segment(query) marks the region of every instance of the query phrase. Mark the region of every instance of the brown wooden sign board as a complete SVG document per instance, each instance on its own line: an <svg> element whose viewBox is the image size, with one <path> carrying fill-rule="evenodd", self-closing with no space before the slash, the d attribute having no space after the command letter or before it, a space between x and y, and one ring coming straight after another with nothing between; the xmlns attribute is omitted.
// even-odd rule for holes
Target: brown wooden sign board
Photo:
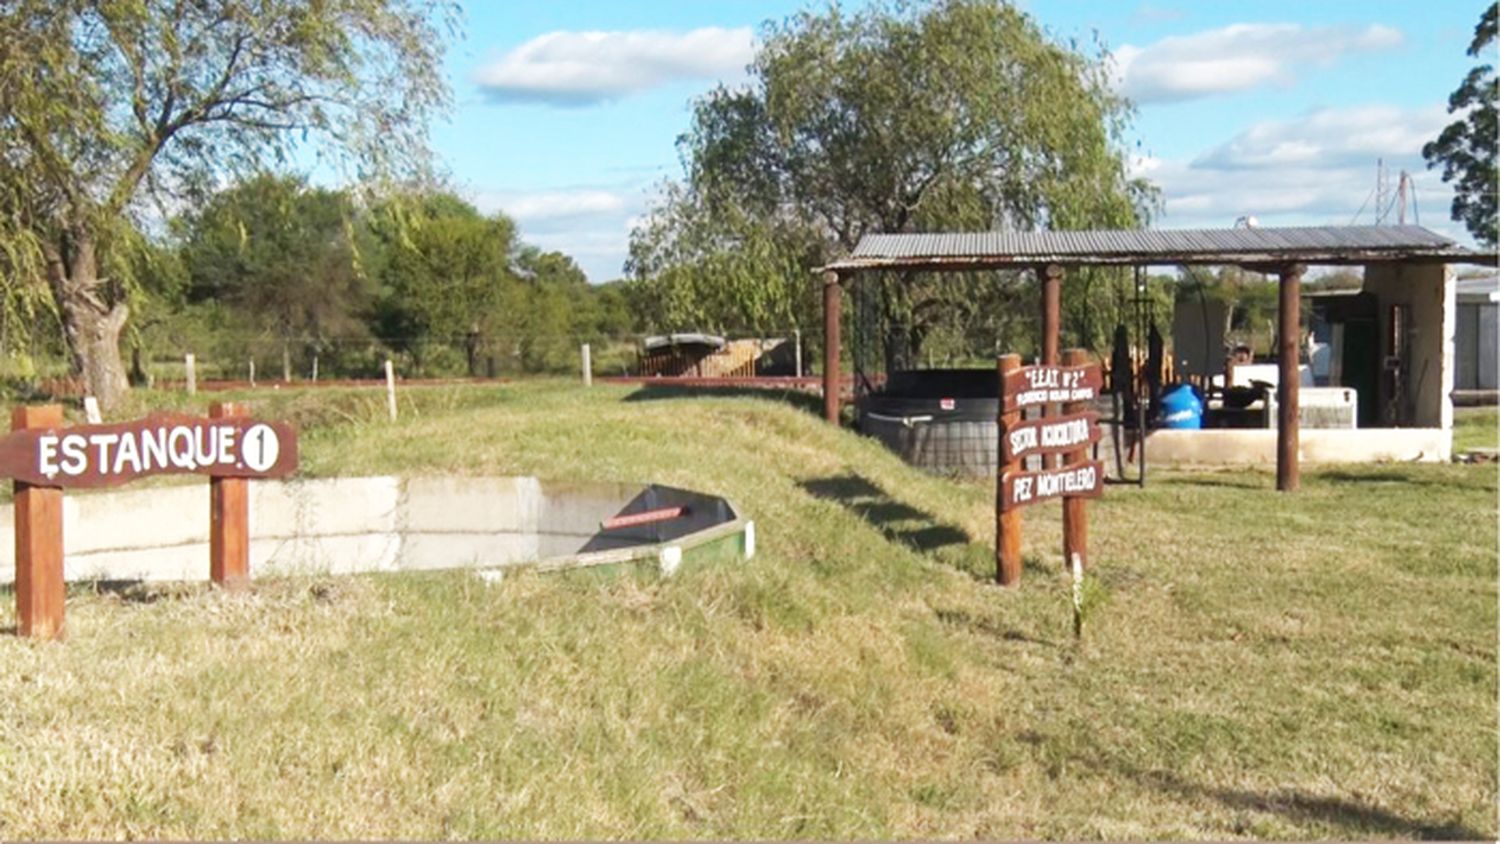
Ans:
<svg viewBox="0 0 1500 844"><path fill-rule="evenodd" d="M1032 455L1065 454L1093 444L1101 438L1101 430L1097 424L1099 414L1090 411L1081 413L1019 422L1006 428L1001 437L1001 459L1003 463L1020 460Z"/></svg>
<svg viewBox="0 0 1500 844"><path fill-rule="evenodd" d="M295 429L283 423L259 421L243 417L204 418L177 414L162 414L128 422L103 425L17 430L0 439L0 475L42 487L103 487L121 485L140 478L165 474L200 474L223 478L269 478L287 476L298 467L298 447Z"/></svg>
<svg viewBox="0 0 1500 844"><path fill-rule="evenodd" d="M1092 401L1098 398L1103 385L1102 371L1097 362L1080 366L1044 365L1025 367L1005 373L1003 388L1003 406L1010 410L1052 404Z"/></svg>
<svg viewBox="0 0 1500 844"><path fill-rule="evenodd" d="M1006 472L1002 478L1001 505L1002 510L1022 507L1039 502L1057 498L1097 498L1102 495L1104 471L1100 461L1086 461L1065 466L1060 468L1034 472Z"/></svg>

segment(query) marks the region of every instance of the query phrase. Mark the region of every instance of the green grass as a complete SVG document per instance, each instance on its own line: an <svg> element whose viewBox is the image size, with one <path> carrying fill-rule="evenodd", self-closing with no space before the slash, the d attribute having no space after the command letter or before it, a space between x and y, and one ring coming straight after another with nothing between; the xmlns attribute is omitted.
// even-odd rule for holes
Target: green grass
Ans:
<svg viewBox="0 0 1500 844"><path fill-rule="evenodd" d="M1027 510L1025 584L1015 591L992 586L992 484L948 481L914 472L870 441L824 426L811 413L766 397L675 398L668 393L547 383L406 391L401 423L385 424L379 391L261 394L262 412L302 422L306 473L531 473L559 479L653 480L731 496L757 522L759 554L752 562L685 567L673 580L522 575L492 587L462 573L262 581L246 596L195 587L125 594L80 590L69 599L69 641L61 646L0 637L0 837L677 838L1494 838L1497 833L1496 475L1493 466L1401 466L1309 469L1300 495L1279 495L1265 472L1155 473L1147 489L1113 488L1090 510L1092 566L1104 594L1081 644L1073 640L1056 504Z"/></svg>
<svg viewBox="0 0 1500 844"><path fill-rule="evenodd" d="M1454 435L1453 448L1455 455L1474 448L1500 448L1500 408L1492 407L1455 408Z"/></svg>

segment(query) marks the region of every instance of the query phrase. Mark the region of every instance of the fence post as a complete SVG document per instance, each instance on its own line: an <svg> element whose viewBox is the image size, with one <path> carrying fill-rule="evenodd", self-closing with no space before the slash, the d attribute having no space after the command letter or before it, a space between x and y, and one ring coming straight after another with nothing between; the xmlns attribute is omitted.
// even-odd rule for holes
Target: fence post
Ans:
<svg viewBox="0 0 1500 844"><path fill-rule="evenodd" d="M590 344L584 343L581 347L582 375L582 382L585 387L591 387L592 383L592 376L591 353Z"/></svg>
<svg viewBox="0 0 1500 844"><path fill-rule="evenodd" d="M282 359L283 381L285 383L290 384L292 379L289 346L284 340L282 348Z"/></svg>
<svg viewBox="0 0 1500 844"><path fill-rule="evenodd" d="M210 527L210 578L215 585L235 589L244 587L249 579L248 480L244 478L212 477L210 483L211 522ZM216 402L210 408L210 417L216 419L246 416L246 409L240 403Z"/></svg>
<svg viewBox="0 0 1500 844"><path fill-rule="evenodd" d="M196 377L195 356L193 353L186 353L184 357L185 367L186 389L188 395L195 395L197 387Z"/></svg>
<svg viewBox="0 0 1500 844"><path fill-rule="evenodd" d="M19 636L60 639L64 636L65 593L63 559L63 492L61 488L40 486L14 481L15 588ZM12 430L62 427L63 413L60 404L34 407L16 406L12 413Z"/></svg>
<svg viewBox="0 0 1500 844"><path fill-rule="evenodd" d="M311 380L314 384L318 381L319 369L319 355L315 352L312 357Z"/></svg>
<svg viewBox="0 0 1500 844"><path fill-rule="evenodd" d="M249 359L248 373L249 375L249 386L253 389L256 385L256 378L255 361L253 357Z"/></svg>
<svg viewBox="0 0 1500 844"><path fill-rule="evenodd" d="M392 422L397 420L398 414L393 363L391 359L387 358L385 362L384 367L386 382L387 400L389 417Z"/></svg>
<svg viewBox="0 0 1500 844"><path fill-rule="evenodd" d="M794 330L794 338L795 376L800 378L803 373L803 363L802 340L800 328Z"/></svg>

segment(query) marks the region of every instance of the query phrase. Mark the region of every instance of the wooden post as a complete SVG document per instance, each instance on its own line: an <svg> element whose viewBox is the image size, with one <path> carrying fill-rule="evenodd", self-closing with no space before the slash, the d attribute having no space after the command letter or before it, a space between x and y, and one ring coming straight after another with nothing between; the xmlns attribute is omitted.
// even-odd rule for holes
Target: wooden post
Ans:
<svg viewBox="0 0 1500 844"><path fill-rule="evenodd" d="M1019 585L1022 569L1021 544L1022 518L1020 508L1005 508L1004 503L1004 478L1007 472L1021 471L1021 461L1014 460L998 466L996 484L996 546L997 580L1003 586ZM1021 421L1021 411L1007 407L1004 394L1005 375L1022 367L1020 355L1006 354L998 358L998 371L1001 399L999 422L1000 450L997 455L1003 453L1003 439L1011 426Z"/></svg>
<svg viewBox="0 0 1500 844"><path fill-rule="evenodd" d="M1300 486L1299 443L1300 439L1299 407L1300 397L1300 375L1299 360L1300 338L1300 301L1301 279L1305 267L1293 264L1280 270L1278 344L1278 381L1277 490L1285 492L1296 492Z"/></svg>
<svg viewBox="0 0 1500 844"><path fill-rule="evenodd" d="M243 588L249 581L249 513L248 480L244 478L214 477L210 479L211 514L210 535L210 578L215 585L232 589ZM246 407L237 403L216 402L210 406L210 418L228 418L246 416Z"/></svg>
<svg viewBox="0 0 1500 844"><path fill-rule="evenodd" d="M1059 363L1060 323L1061 306L1060 295L1063 269L1059 264L1049 264L1041 270L1041 291L1042 325L1041 347L1042 361L1043 365L1055 365Z"/></svg>
<svg viewBox="0 0 1500 844"><path fill-rule="evenodd" d="M801 377L803 373L802 339L800 329L794 329L794 351L795 369L794 373L796 377Z"/></svg>
<svg viewBox="0 0 1500 844"><path fill-rule="evenodd" d="M318 382L319 370L319 355L315 352L312 357L311 378L310 380L314 383Z"/></svg>
<svg viewBox="0 0 1500 844"><path fill-rule="evenodd" d="M387 358L384 365L387 395L388 412L390 420L393 422L397 421L398 414L393 363L391 359Z"/></svg>
<svg viewBox="0 0 1500 844"><path fill-rule="evenodd" d="M581 347L582 375L582 382L584 387L591 387L592 383L592 375L591 352L590 344L584 343Z"/></svg>
<svg viewBox="0 0 1500 844"><path fill-rule="evenodd" d="M282 354L283 383L291 383L292 377L290 356L289 347L287 343L283 341Z"/></svg>
<svg viewBox="0 0 1500 844"><path fill-rule="evenodd" d="M253 389L256 385L256 380L255 361L253 357L249 359L248 365L249 385Z"/></svg>
<svg viewBox="0 0 1500 844"><path fill-rule="evenodd" d="M1063 558L1071 564L1083 567L1087 567L1087 539L1088 527L1086 498L1064 497L1063 502ZM1081 366L1089 363L1089 354L1084 349L1067 349L1062 356L1062 366ZM1087 445L1064 456L1064 466L1088 461ZM1090 402L1077 402L1063 405L1063 414L1083 412L1091 409Z"/></svg>
<svg viewBox="0 0 1500 844"><path fill-rule="evenodd" d="M26 637L62 639L65 631L65 593L63 559L63 493L61 488L38 486L16 481L14 486L15 590L17 603L18 635ZM12 430L62 427L63 409L59 404L33 407L16 406L12 414Z"/></svg>
<svg viewBox="0 0 1500 844"><path fill-rule="evenodd" d="M824 361L823 384L825 420L836 425L840 423L840 394L841 306L842 280L838 272L828 271L823 275L824 289Z"/></svg>
<svg viewBox="0 0 1500 844"><path fill-rule="evenodd" d="M1063 269L1059 264L1049 264L1040 270L1042 323L1041 346L1042 365L1057 365L1059 360L1061 305L1060 298ZM1053 468L1060 464L1056 455L1042 457L1042 468ZM1044 405L1040 411L1043 417L1056 415L1057 409L1055 405Z"/></svg>
<svg viewBox="0 0 1500 844"><path fill-rule="evenodd" d="M185 366L186 392L191 396L196 394L197 383L196 378L195 355L192 353L186 353L184 358Z"/></svg>

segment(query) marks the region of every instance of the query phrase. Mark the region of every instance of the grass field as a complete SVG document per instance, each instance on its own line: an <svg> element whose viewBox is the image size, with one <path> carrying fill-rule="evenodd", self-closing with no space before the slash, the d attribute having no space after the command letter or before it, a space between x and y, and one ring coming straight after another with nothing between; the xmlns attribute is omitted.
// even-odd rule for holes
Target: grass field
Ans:
<svg viewBox="0 0 1500 844"><path fill-rule="evenodd" d="M1265 472L1155 473L1147 489L1113 488L1091 511L1093 564L1103 596L1080 644L1072 638L1057 505L1027 510L1025 585L1014 591L992 586L992 486L922 476L869 441L827 427L794 401L543 383L407 391L400 424L384 424L379 392L259 395L263 413L301 422L306 473L514 474L670 482L732 497L758 523L759 555L747 564L686 567L673 579L521 575L493 587L463 573L262 581L245 596L194 588L72 594L66 645L0 640L0 837L673 838L1496 838L1497 832L1497 476L1494 466L1380 466L1306 470L1301 495L1279 496ZM0 624L14 624L6 594Z"/></svg>
<svg viewBox="0 0 1500 844"><path fill-rule="evenodd" d="M1500 448L1500 409L1493 407L1455 408L1454 438L1453 449L1455 454L1474 448Z"/></svg>

